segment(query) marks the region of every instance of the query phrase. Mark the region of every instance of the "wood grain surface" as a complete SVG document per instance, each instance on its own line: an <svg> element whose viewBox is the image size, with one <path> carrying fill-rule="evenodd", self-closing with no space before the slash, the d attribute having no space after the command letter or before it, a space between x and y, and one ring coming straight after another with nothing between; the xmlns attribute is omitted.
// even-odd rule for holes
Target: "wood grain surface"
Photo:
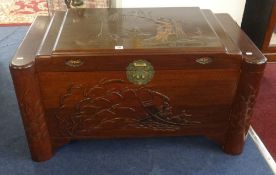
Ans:
<svg viewBox="0 0 276 175"><path fill-rule="evenodd" d="M210 11L197 8L156 8L152 9L73 9L66 12L57 12L46 27L45 19L38 18L31 28L12 61L10 67L33 159L38 162L48 159L53 155L53 151L72 140L99 138L119 138L173 136L203 135L217 142L226 153L236 155L242 152L243 147L264 67L266 63L266 59L253 43L227 14L214 14ZM133 83L127 75L127 67L138 60L143 60L151 65L151 79L142 85ZM137 64L133 75L144 79L149 71L147 64ZM41 142L30 138L36 137L40 133L44 133ZM113 49L121 43L125 49ZM34 90L26 95L26 87ZM29 111L24 110L26 105L30 107ZM33 122L39 123L33 126Z"/></svg>

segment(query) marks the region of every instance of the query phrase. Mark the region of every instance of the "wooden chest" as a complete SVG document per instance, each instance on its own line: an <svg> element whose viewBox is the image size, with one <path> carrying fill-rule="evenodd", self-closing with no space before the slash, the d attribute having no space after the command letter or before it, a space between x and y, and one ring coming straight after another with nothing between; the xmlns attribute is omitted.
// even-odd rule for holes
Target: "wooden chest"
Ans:
<svg viewBox="0 0 276 175"><path fill-rule="evenodd" d="M95 138L117 138L169 136L203 135L216 141L226 153L233 154L241 153L250 122L252 111L265 65L266 59L232 19L228 14L214 14L210 11L197 8L149 8L145 9L72 9L66 12L56 12L52 18L46 17L38 17L30 28L25 38L11 62L10 68L33 160L40 161L49 159L53 154L54 150L72 140Z"/></svg>

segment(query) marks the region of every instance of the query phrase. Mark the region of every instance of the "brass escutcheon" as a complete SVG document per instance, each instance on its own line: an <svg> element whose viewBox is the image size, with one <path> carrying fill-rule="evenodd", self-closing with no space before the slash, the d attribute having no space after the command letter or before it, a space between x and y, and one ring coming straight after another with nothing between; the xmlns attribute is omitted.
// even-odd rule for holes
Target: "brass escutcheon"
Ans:
<svg viewBox="0 0 276 175"><path fill-rule="evenodd" d="M151 81L154 75L154 69L150 62L149 62L145 60L135 60L127 66L127 72L126 70L127 78L131 83L139 85L144 85Z"/></svg>
<svg viewBox="0 0 276 175"><path fill-rule="evenodd" d="M84 64L84 61L80 59L69 59L71 60L68 60L64 63L68 66L73 67L79 67Z"/></svg>

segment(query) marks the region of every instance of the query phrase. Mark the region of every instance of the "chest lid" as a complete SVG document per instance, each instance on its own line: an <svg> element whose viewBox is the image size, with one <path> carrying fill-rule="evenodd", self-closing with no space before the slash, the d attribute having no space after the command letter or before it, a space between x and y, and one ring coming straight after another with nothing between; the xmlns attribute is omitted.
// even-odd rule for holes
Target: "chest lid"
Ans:
<svg viewBox="0 0 276 175"><path fill-rule="evenodd" d="M39 56L52 55L77 55L88 54L92 55L97 54L103 55L118 54L149 53L153 54L166 53L200 53L204 52L213 53L224 53L239 54L240 50L233 43L214 16L211 12L194 7L179 8L159 8L127 9L70 9L65 14L61 12L57 12L53 19L44 40L38 53Z"/></svg>

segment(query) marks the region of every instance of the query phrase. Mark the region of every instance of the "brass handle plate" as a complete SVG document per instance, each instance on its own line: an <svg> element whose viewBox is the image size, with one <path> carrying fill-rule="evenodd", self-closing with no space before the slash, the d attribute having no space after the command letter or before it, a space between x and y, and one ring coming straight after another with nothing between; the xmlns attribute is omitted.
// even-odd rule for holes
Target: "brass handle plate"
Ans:
<svg viewBox="0 0 276 175"><path fill-rule="evenodd" d="M150 62L149 62L145 60L135 60L127 66L127 70L126 72L127 78L131 83L139 85L144 85L148 83L152 80L153 77L155 72L153 67Z"/></svg>
<svg viewBox="0 0 276 175"><path fill-rule="evenodd" d="M208 64L214 61L213 60L213 59L209 57L204 57L196 59L196 62L200 64L204 64L202 65Z"/></svg>
<svg viewBox="0 0 276 175"><path fill-rule="evenodd" d="M70 59L66 61L65 64L70 67L79 67L84 64L84 61L80 59Z"/></svg>

